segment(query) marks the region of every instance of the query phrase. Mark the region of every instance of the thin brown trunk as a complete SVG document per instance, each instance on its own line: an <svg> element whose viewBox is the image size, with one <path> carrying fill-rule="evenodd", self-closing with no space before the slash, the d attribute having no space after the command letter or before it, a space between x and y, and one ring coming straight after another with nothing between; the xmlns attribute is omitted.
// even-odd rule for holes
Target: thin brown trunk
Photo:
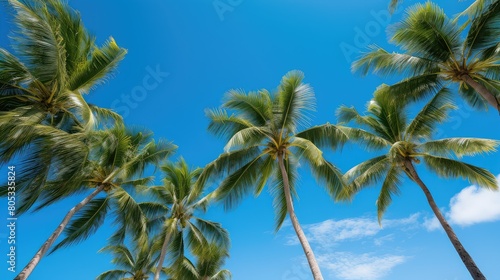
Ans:
<svg viewBox="0 0 500 280"><path fill-rule="evenodd" d="M448 223L445 218L440 211L433 198L429 190L419 177L411 161L405 161L405 166L410 174L413 180L420 186L424 193L432 210L442 226L449 238L454 247L474 280L487 280L483 274L477 266L472 258L463 246L456 235L451 227Z"/></svg>
<svg viewBox="0 0 500 280"><path fill-rule="evenodd" d="M70 210L56 229L52 234L46 241L30 261L23 269L13 280L24 280L28 278L42 258L47 252L53 244L63 231L75 213L77 212L89 202L98 194L104 189L104 186L99 186L89 195L79 203Z"/></svg>
<svg viewBox="0 0 500 280"><path fill-rule="evenodd" d="M461 79L470 86L484 99L500 113L500 104L495 95L491 92L483 85L479 83L466 74L461 76Z"/></svg>
<svg viewBox="0 0 500 280"><path fill-rule="evenodd" d="M307 239L301 227L297 217L296 217L293 205L288 177L288 175L284 164L283 153L279 153L278 158L279 165L283 179L283 184L286 201L287 208L289 216L298 238L301 244L305 254L311 270L314 280L323 280L323 278L319 267L313 252Z"/></svg>
<svg viewBox="0 0 500 280"><path fill-rule="evenodd" d="M168 228L167 231L162 247L156 271L155 270L154 280L159 280L160 275L166 255L171 234L170 228Z"/></svg>

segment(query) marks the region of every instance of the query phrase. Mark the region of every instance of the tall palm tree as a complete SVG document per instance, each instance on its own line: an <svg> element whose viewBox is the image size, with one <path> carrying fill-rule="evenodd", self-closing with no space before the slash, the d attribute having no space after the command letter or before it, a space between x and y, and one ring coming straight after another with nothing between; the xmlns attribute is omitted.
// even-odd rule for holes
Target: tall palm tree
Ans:
<svg viewBox="0 0 500 280"><path fill-rule="evenodd" d="M442 9L433 3L417 4L409 9L406 17L393 28L391 40L405 52L403 53L389 52L380 47L374 46L357 61L353 63L353 70L366 74L371 70L384 75L403 74L406 78L391 86L384 86L383 89L402 98L419 99L436 93L444 86L453 83L459 86L458 92L467 103L474 107L488 109L488 104L500 112L500 29L497 24L500 19L500 0L495 0L481 1L483 5L469 11L473 15L469 17L467 29L460 27L456 21L447 17ZM461 36L466 29L465 39Z"/></svg>
<svg viewBox="0 0 500 280"><path fill-rule="evenodd" d="M437 125L445 121L449 111L455 107L450 103L450 91L443 89L433 97L413 119L409 118L407 114L407 106L395 100L393 96L383 92L376 92L374 98L367 107L367 115L362 116L354 108L340 107L339 112L339 121L344 122L354 121L362 128L341 128L349 137L362 143L368 148L385 151L386 153L368 160L354 167L345 174L348 179L349 183L346 193L351 197L361 189L379 182L383 182L377 203L379 223L384 213L392 200L392 196L399 193L402 185L402 178L404 174L418 185L424 193L430 206L468 270L474 279L486 279L476 265L472 258L465 249L439 209L428 188L418 175L415 165L422 161L429 170L445 178L467 178L470 182L489 189L497 189L497 179L488 170L471 165L459 160L462 156L475 155L494 151L499 142L493 140L473 138L452 138L431 140Z"/></svg>
<svg viewBox="0 0 500 280"><path fill-rule="evenodd" d="M155 166L174 152L177 146L165 141L155 142L150 132L136 132L127 130L122 126L117 126L111 129L92 133L91 150L90 160L77 181L82 182L77 186L61 188L60 182L48 182L45 186L42 193L39 208L47 206L59 199L67 196L66 189L71 189L73 193L78 192L93 191L70 210L56 229L15 279L23 280L28 277L59 236L64 232L66 236L53 250L79 242L93 234L104 221L111 206L122 226L111 239L116 243L124 242L126 231L134 232L138 239L144 241L148 223L146 212L165 211L161 206L146 203L142 205L136 202L130 193L135 187L147 184L152 179L142 175L146 167L151 165ZM98 197L103 192L104 196Z"/></svg>
<svg viewBox="0 0 500 280"><path fill-rule="evenodd" d="M97 120L112 119L121 122L121 117L111 111L87 104L82 95L107 80L126 54L126 50L120 48L111 37L102 47L95 46L95 39L83 26L80 15L66 4L58 0L27 0L21 1L9 0L8 4L14 11L16 31L12 45L15 55L0 47L0 164L11 162L17 157L21 162L23 177L18 183L17 192L27 207L19 210L23 212L33 204L46 180L57 178L62 181L70 181L82 166L89 151L82 143L81 134L96 126Z"/></svg>
<svg viewBox="0 0 500 280"><path fill-rule="evenodd" d="M172 263L178 262L182 262L184 256L185 244L187 244L193 253L213 242L226 251L230 243L227 231L218 223L206 220L200 217L201 212L205 212L209 201L207 196L202 196L204 191L195 187L195 183L202 171L200 168L194 169L190 169L185 160L181 158L177 163L167 163L161 167L164 173L164 184L161 186L152 187L148 189L153 195L156 201L169 206L170 210L164 221L158 240L158 247L161 247L160 255L154 279L158 280L167 255L170 251Z"/></svg>
<svg viewBox="0 0 500 280"><path fill-rule="evenodd" d="M109 270L96 277L96 280L144 280L149 279L153 273L158 257L158 252L153 251L151 246L144 247L140 244L135 244L132 251L126 245L109 245L101 249L99 252L112 253L114 257L111 262L118 267L117 269Z"/></svg>
<svg viewBox="0 0 500 280"><path fill-rule="evenodd" d="M197 255L197 260L195 264L185 257L180 264L166 270L171 275L170 280L224 280L231 279L231 274L229 270L220 268L224 265L225 259L229 256L226 250L214 243L210 243L202 248Z"/></svg>
<svg viewBox="0 0 500 280"><path fill-rule="evenodd" d="M319 145L328 144L334 147L340 143L339 131L333 126L329 125L314 127L299 133L298 129L306 125L309 113L314 110L315 100L312 88L303 82L303 73L296 71L292 71L284 76L276 93L272 94L265 90L248 93L233 90L228 93L222 108L207 111L210 121L209 130L217 135L229 138L224 153L206 167L200 178L199 183L204 184L214 176L227 175L215 192L213 196L223 201L226 208L233 207L252 190L257 197L268 183L274 198L274 206L276 210L276 231L280 228L284 220L288 214L309 263L314 279L323 279L313 252L300 225L294 210L293 200L297 195L295 187L298 163L301 161L308 164L316 178L323 183L330 195L335 197L343 185L342 175L338 169L324 158L322 152L315 143Z"/></svg>

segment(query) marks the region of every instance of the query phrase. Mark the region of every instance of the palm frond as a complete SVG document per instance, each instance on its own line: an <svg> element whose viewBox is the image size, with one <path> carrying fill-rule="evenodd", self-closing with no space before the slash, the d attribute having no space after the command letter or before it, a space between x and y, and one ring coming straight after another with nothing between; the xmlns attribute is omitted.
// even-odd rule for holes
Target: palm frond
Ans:
<svg viewBox="0 0 500 280"><path fill-rule="evenodd" d="M384 76L398 74L404 74L413 76L422 74L430 69L436 69L436 62L425 58L406 54L395 53L395 52L390 53L382 48L375 45L368 46L368 51L358 60L353 63L352 68L352 72L359 72L363 75L367 75L370 70L374 73L379 73Z"/></svg>
<svg viewBox="0 0 500 280"><path fill-rule="evenodd" d="M328 123L326 124L312 127L301 132L296 134L296 137L304 138L310 141L315 145L320 148L327 147L334 149L336 149L343 146L348 139L348 136L344 132L344 131L337 126Z"/></svg>
<svg viewBox="0 0 500 280"><path fill-rule="evenodd" d="M273 207L275 211L275 232L279 231L284 221L288 214L288 210L286 202L286 198L284 190L284 183L282 174L280 168L275 168L274 184L270 186L271 195L273 196ZM289 184L292 201L297 198L297 194L295 186L298 178L296 163L291 158L285 159L285 166L288 177Z"/></svg>
<svg viewBox="0 0 500 280"><path fill-rule="evenodd" d="M286 129L294 134L299 126L307 126L309 118L306 112L315 110L315 100L314 93L311 87L307 84L302 83L304 76L302 72L298 71L289 71L283 78L280 85L276 101L280 112L279 127L281 130Z"/></svg>
<svg viewBox="0 0 500 280"><path fill-rule="evenodd" d="M73 73L69 82L69 89L72 91L76 91L82 94L87 93L96 86L105 82L106 78L116 69L119 63L125 56L127 52L125 49L119 47L113 38L111 38L100 48L95 48L92 52L90 59L85 63L78 66Z"/></svg>
<svg viewBox="0 0 500 280"><path fill-rule="evenodd" d="M496 148L499 144L499 141L489 139L471 138L446 138L448 139L443 139L431 141L428 141L418 146L418 148L426 153L428 153L440 156L445 156L445 157L453 155L453 154L458 157L467 156L473 156L486 153L495 152Z"/></svg>
<svg viewBox="0 0 500 280"><path fill-rule="evenodd" d="M362 163L361 163L347 171L344 175L348 183L343 194L347 198L352 199L353 195L363 188L371 185L376 183L383 178L390 166L390 160L386 155L382 155L368 160Z"/></svg>
<svg viewBox="0 0 500 280"><path fill-rule="evenodd" d="M428 168L444 178L459 178L468 179L470 183L476 184L481 187L483 187L495 190L498 189L498 185L496 177L492 173L485 169L459 161L442 157L434 156L427 154L423 156L423 158L425 163Z"/></svg>
<svg viewBox="0 0 500 280"><path fill-rule="evenodd" d="M214 109L210 110L206 110L206 114L210 121L208 128L208 131L220 137L229 138L238 132L246 128L250 128L254 125L246 119L239 116L233 114L229 115L227 111L222 109Z"/></svg>
<svg viewBox="0 0 500 280"><path fill-rule="evenodd" d="M428 138L435 130L435 126L440 123L444 122L448 117L448 112L453 109L458 108L453 105L451 97L451 93L448 89L444 88L439 91L420 111L406 128L405 134L407 137L414 138L423 137Z"/></svg>
<svg viewBox="0 0 500 280"><path fill-rule="evenodd" d="M466 56L469 57L476 52L495 46L499 43L500 31L499 25L500 25L500 1L492 1L492 3L485 8L483 12L473 18L466 38L464 42L466 48L469 54ZM488 2L479 0L478 2Z"/></svg>
<svg viewBox="0 0 500 280"><path fill-rule="evenodd" d="M323 158L322 159L319 165L310 165L313 174L317 181L325 185L327 191L334 200L340 199L343 188L347 185L342 174L340 170L334 165Z"/></svg>
<svg viewBox="0 0 500 280"><path fill-rule="evenodd" d="M206 236L210 243L215 242L219 247L227 249L230 244L229 233L224 229L220 223L218 223L199 218L196 218L196 224L202 233Z"/></svg>
<svg viewBox="0 0 500 280"><path fill-rule="evenodd" d="M18 27L15 38L16 43L15 47L17 52L23 59L27 61L27 67L36 79L45 84L55 83L60 87L64 86L67 78L65 70L66 68L66 53L63 39L59 31L60 26L50 13L44 3L38 2L33 3L14 0L9 0L9 4L13 7L16 12L15 17L15 22Z"/></svg>
<svg viewBox="0 0 500 280"><path fill-rule="evenodd" d="M440 7L433 3L429 2L423 4L416 4L409 9L406 17L400 22L394 26L393 35L391 40L410 53L419 53L439 62L443 62L453 57L454 54L461 46L459 38L459 28L448 18Z"/></svg>
<svg viewBox="0 0 500 280"><path fill-rule="evenodd" d="M238 111L241 115L241 118L248 121L254 125L252 126L264 126L268 120L272 118L272 103L270 93L264 90L256 93L246 93L240 90L230 90L225 97L226 101L221 105L225 108Z"/></svg>
<svg viewBox="0 0 500 280"><path fill-rule="evenodd" d="M218 200L222 201L225 209L230 209L236 206L242 199L248 193L255 187L255 183L262 175L260 171L266 159L261 155L250 161L237 170L228 175L221 183L215 192L214 196Z"/></svg>
<svg viewBox="0 0 500 280"><path fill-rule="evenodd" d="M63 247L69 246L87 239L91 235L96 232L99 227L103 224L105 217L109 209L109 198L98 198L91 201L78 212L76 216L69 224L64 231L66 237L51 250L51 253Z"/></svg>
<svg viewBox="0 0 500 280"><path fill-rule="evenodd" d="M131 274L127 271L123 270L109 270L97 276L96 280L110 280L123 279L127 274Z"/></svg>
<svg viewBox="0 0 500 280"><path fill-rule="evenodd" d="M382 220L383 215L388 207L392 201L392 196L400 193L399 187L401 184L402 179L401 176L401 169L397 166L391 166L387 171L379 196L376 202L377 207L378 219L380 225Z"/></svg>
<svg viewBox="0 0 500 280"><path fill-rule="evenodd" d="M248 127L250 128L245 128L239 131L232 136L229 140L224 148L225 152L227 152L238 147L244 147L253 146L261 142L266 136L266 127Z"/></svg>

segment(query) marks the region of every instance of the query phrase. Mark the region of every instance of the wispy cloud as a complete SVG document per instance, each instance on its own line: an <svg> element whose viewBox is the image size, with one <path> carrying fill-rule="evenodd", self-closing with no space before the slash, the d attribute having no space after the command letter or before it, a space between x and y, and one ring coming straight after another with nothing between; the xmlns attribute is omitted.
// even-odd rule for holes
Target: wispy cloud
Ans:
<svg viewBox="0 0 500 280"><path fill-rule="evenodd" d="M500 191L493 191L472 185L463 189L457 194L451 198L449 205L449 211L443 211L451 224L463 226L469 226L480 223L496 221L500 220ZM440 228L439 221L435 218L425 220L424 225L429 231L435 230ZM500 181L500 174L498 178Z"/></svg>
<svg viewBox="0 0 500 280"><path fill-rule="evenodd" d="M323 254L318 258L318 263L323 267L334 277L349 280L374 280L379 279L385 276L396 266L406 261L408 257L399 255L390 255L376 256L372 254L355 254L343 252L339 253Z"/></svg>
<svg viewBox="0 0 500 280"><path fill-rule="evenodd" d="M351 280L361 279L374 280L384 277L396 266L405 262L410 257L397 253L375 253L370 251L378 251L382 244L394 242L398 232L405 232L410 229L420 229L422 222L418 213L399 219L385 219L381 227L378 222L376 217L361 217L337 220L331 219L316 224L302 225L308 240L315 250L316 256L320 265L324 272L330 274L331 278ZM290 232L287 237L286 245L300 245L294 233ZM362 247L356 246L352 247L352 241L365 243ZM293 230L290 226L289 230Z"/></svg>
<svg viewBox="0 0 500 280"><path fill-rule="evenodd" d="M419 214L418 213L402 219L390 219L384 220L382 226L380 225L375 217L370 218L366 217L337 220L330 219L322 222L303 226L306 234L310 243L315 243L330 247L342 241L357 240L368 237L372 237L376 235L380 232L385 229L397 227L409 227L418 226L419 222L418 221ZM297 237L294 235L289 235L286 244L289 245L295 245L299 244Z"/></svg>

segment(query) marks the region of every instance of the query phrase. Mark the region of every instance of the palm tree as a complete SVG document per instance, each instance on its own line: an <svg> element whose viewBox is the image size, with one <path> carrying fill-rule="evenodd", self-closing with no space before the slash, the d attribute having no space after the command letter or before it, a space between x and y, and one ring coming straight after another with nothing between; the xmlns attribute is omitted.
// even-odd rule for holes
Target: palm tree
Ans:
<svg viewBox="0 0 500 280"><path fill-rule="evenodd" d="M500 112L500 29L497 24L500 19L500 1L496 0L480 1L483 5L477 5L465 12L470 15L468 22L468 28L465 38L461 37L463 30L456 21L447 17L442 9L433 3L417 4L409 9L406 18L396 25L393 30L391 40L402 49L405 53L391 53L377 46L372 46L370 51L353 64L353 71L359 71L365 75L370 70L384 75L399 74L406 75L405 79L391 86L383 86L384 90L393 94L397 94L400 98L419 99L434 94L450 83L458 84L459 88L458 92L467 103L474 107L488 109L488 104Z"/></svg>
<svg viewBox="0 0 500 280"><path fill-rule="evenodd" d="M164 221L158 240L158 247L161 247L160 255L154 279L158 280L167 254L169 251L173 263L182 261L184 257L185 244L187 244L193 253L212 242L226 250L229 245L229 239L227 231L218 223L203 219L198 215L202 212L205 212L209 201L207 196L202 196L203 190L196 188L195 183L202 171L200 168L194 169L190 169L185 160L181 158L177 163L167 163L161 167L165 177L163 185L149 188L155 199L165 205L169 205L170 211Z"/></svg>
<svg viewBox="0 0 500 280"><path fill-rule="evenodd" d="M442 226L465 265L474 279L486 279L465 249L439 209L429 190L420 178L414 165L423 161L428 169L445 178L467 178L470 182L489 189L497 189L497 181L494 175L485 169L471 165L459 160L462 156L475 155L494 151L499 142L493 140L473 138L453 138L430 140L437 126L448 118L448 110L455 108L450 102L450 91L443 89L433 97L413 119L409 118L406 113L407 107L402 103L395 100L393 96L383 92L376 92L373 100L368 103L367 110L368 114L364 116L360 115L354 108L340 107L339 112L339 121L344 122L354 121L362 128L341 128L349 137L364 144L367 148L387 151L383 155L372 158L354 167L345 174L349 182L346 193L350 198L361 189L382 181L382 187L376 203L378 210L379 223L384 213L392 200L392 196L399 193L403 174L416 183L423 191L432 210Z"/></svg>
<svg viewBox="0 0 500 280"><path fill-rule="evenodd" d="M109 270L96 277L96 280L144 280L149 279L152 274L153 274L154 268L158 258L158 252L155 252L150 245L142 248L140 244L135 244L132 252L126 245L109 245L101 249L99 252L113 253L114 257L111 262L117 266L117 269Z"/></svg>
<svg viewBox="0 0 500 280"><path fill-rule="evenodd" d="M117 126L112 129L94 132L93 135L90 160L77 181L82 183L75 186L61 188L61 182L48 182L45 186L42 193L39 208L45 207L55 201L68 195L67 190L72 189L70 194L92 190L84 199L70 210L59 225L26 266L15 279L20 280L26 279L59 236L64 232L66 236L53 250L79 242L85 239L95 232L103 223L108 211L112 207L119 222L123 225L111 238L115 245L124 241L126 232L133 232L137 239L144 241L148 228L147 213L164 211L164 206L147 203L140 204L136 202L130 193L138 186L142 186L150 182L151 178L142 176L145 168L151 165L156 166L161 161L173 153L176 148L173 144L163 141L155 142L150 132L135 132L127 130L122 126ZM96 197L102 193L106 194L102 197Z"/></svg>
<svg viewBox="0 0 500 280"><path fill-rule="evenodd" d="M19 213L26 211L35 201L45 181L56 179L69 182L82 167L88 154L88 149L82 143L82 134L95 127L98 119L106 123L108 118L120 122L121 118L117 113L85 103L83 95L106 80L126 54L126 50L120 48L111 37L102 47L95 46L95 39L83 26L80 15L60 0L28 0L22 1L8 0L10 7L14 10L16 31L12 47L15 51L15 55L0 47L0 164L10 162L16 157L21 160L23 178L18 182L17 192L27 208L22 208Z"/></svg>
<svg viewBox="0 0 500 280"><path fill-rule="evenodd" d="M299 128L307 124L309 112L314 110L315 100L313 91L309 85L303 83L303 73L296 71L292 71L283 77L276 95L265 90L249 93L233 90L228 93L226 100L221 109L208 110L210 120L209 131L217 135L229 138L224 153L206 167L199 180L199 184L204 185L212 176L219 177L227 173L227 175L215 192L214 197L223 201L226 209L234 206L246 195L253 190L255 195L259 195L268 182L274 198L274 206L276 210L276 231L280 228L287 214L291 221L308 260L314 279L323 279L313 252L300 225L294 210L293 200L297 195L295 187L298 161L302 161L308 164L318 181L322 181L330 195L335 197L343 185L342 175L338 169L324 158L319 146L327 144L336 147L341 141L340 132L332 125L311 128L299 133Z"/></svg>
<svg viewBox="0 0 500 280"><path fill-rule="evenodd" d="M171 275L170 280L224 280L231 279L231 274L229 270L220 268L224 265L225 258L229 256L226 250L214 243L210 243L202 248L198 255L196 264L193 264L188 258L184 257L182 263L166 270L167 274Z"/></svg>

